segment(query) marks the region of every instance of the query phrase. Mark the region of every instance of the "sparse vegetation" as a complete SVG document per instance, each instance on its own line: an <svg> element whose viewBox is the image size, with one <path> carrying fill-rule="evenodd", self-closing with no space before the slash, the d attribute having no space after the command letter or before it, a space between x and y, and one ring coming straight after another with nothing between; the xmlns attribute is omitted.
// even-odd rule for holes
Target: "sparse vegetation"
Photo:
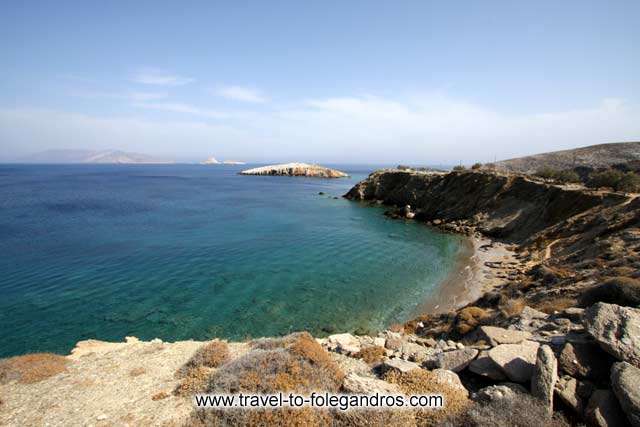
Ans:
<svg viewBox="0 0 640 427"><path fill-rule="evenodd" d="M50 353L33 353L0 360L0 384L5 384L12 381L17 381L21 383L33 383L41 381L58 374L66 371L69 361L63 356Z"/></svg>
<svg viewBox="0 0 640 427"><path fill-rule="evenodd" d="M552 180L557 182L562 183L580 182L580 177L575 171L571 170L559 170L548 167L544 167L536 171L535 175L541 178Z"/></svg>
<svg viewBox="0 0 640 427"><path fill-rule="evenodd" d="M169 397L169 394L164 391L160 391L152 396L151 399L154 401L161 400L166 398Z"/></svg>
<svg viewBox="0 0 640 427"><path fill-rule="evenodd" d="M558 312L570 307L574 307L576 304L576 300L572 298L564 297L560 297L547 301L543 302L537 306L538 310L548 314L553 314L554 312Z"/></svg>
<svg viewBox="0 0 640 427"><path fill-rule="evenodd" d="M453 171L465 171L466 169L466 167L462 165L458 165L453 167Z"/></svg>
<svg viewBox="0 0 640 427"><path fill-rule="evenodd" d="M482 163L476 162L478 163L474 163L471 167L472 170L478 170L482 168Z"/></svg>
<svg viewBox="0 0 640 427"><path fill-rule="evenodd" d="M459 311L456 317L455 326L456 331L461 335L467 334L473 330L479 325L480 325L491 317L488 312L480 307L470 306Z"/></svg>
<svg viewBox="0 0 640 427"><path fill-rule="evenodd" d="M580 300L580 305L587 307L598 302L602 302L627 306L635 306L640 305L640 279L625 277L613 277L600 284L593 287L584 292Z"/></svg>
<svg viewBox="0 0 640 427"><path fill-rule="evenodd" d="M525 301L521 298L517 298L515 299L510 299L500 306L500 310L505 317L510 317L515 316L520 314L526 305Z"/></svg>
<svg viewBox="0 0 640 427"><path fill-rule="evenodd" d="M132 377L136 377L141 375L145 373L147 371L142 367L136 367L138 368L134 368L129 371L129 375Z"/></svg>
<svg viewBox="0 0 640 427"><path fill-rule="evenodd" d="M460 390L456 389L449 385L437 381L435 376L432 372L421 369L417 369L404 373L400 373L396 371L390 371L385 374L385 380L391 383L398 385L403 393L408 395L425 394L440 394L444 397L445 405L443 409L429 409L416 411L415 414L417 425L424 426L429 426L438 425L446 418L464 412L468 407L470 402L465 394Z"/></svg>
<svg viewBox="0 0 640 427"><path fill-rule="evenodd" d="M356 357L359 358L368 363L371 364L377 363L381 361L385 355L385 348L378 346L368 346L370 347L365 347L360 350Z"/></svg>
<svg viewBox="0 0 640 427"><path fill-rule="evenodd" d="M631 192L636 192L640 191L640 176L632 171L625 172L615 169L608 169L603 171L592 173L587 182L587 186L594 188L608 187L616 191Z"/></svg>

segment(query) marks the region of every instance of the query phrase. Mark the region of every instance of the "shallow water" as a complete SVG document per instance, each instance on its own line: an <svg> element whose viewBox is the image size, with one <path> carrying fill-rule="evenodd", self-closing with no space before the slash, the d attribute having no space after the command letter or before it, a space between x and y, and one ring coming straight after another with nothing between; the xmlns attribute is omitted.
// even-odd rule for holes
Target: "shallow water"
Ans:
<svg viewBox="0 0 640 427"><path fill-rule="evenodd" d="M187 165L0 165L0 357L34 351L68 352L80 339L121 340L129 334L144 339L159 337L165 340L203 339L215 336L235 339L280 334L304 328L316 334L360 328L373 330L406 318L450 272L461 244L460 237L441 234L415 223L388 220L380 210L340 198L353 184L367 175L374 167L346 167L352 178L335 180L304 178L239 176L240 167Z"/></svg>

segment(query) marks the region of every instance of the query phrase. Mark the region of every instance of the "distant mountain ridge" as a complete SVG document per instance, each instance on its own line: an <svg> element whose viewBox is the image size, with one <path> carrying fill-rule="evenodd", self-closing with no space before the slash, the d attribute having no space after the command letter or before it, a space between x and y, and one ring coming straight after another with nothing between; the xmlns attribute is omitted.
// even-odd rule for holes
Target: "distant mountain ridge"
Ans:
<svg viewBox="0 0 640 427"><path fill-rule="evenodd" d="M617 165L626 164L640 161L640 142L623 142L619 143L609 143L594 145L573 149L544 153L500 161L495 164L497 168L515 172L532 173L544 167L560 170L579 168L601 169Z"/></svg>
<svg viewBox="0 0 640 427"><path fill-rule="evenodd" d="M164 163L172 163L172 162L145 154L127 152L119 150L68 150L63 149L59 150L48 150L20 159L27 163L79 163L102 164L141 164Z"/></svg>

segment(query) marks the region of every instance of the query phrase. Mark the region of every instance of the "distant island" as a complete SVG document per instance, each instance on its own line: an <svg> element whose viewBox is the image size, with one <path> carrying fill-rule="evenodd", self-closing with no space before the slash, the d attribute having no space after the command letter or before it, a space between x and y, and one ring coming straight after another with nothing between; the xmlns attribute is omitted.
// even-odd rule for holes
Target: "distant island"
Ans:
<svg viewBox="0 0 640 427"><path fill-rule="evenodd" d="M60 149L58 150L49 150L37 153L21 159L22 162L29 163L48 163L53 164L78 163L101 164L165 164L174 162L161 159L145 154L125 152L118 150L84 150Z"/></svg>
<svg viewBox="0 0 640 427"><path fill-rule="evenodd" d="M322 166L303 163L287 163L285 164L281 164L271 165L245 170L239 173L243 175L263 175L286 176L301 176L327 178L335 178L348 177L348 174L338 170L327 168Z"/></svg>
<svg viewBox="0 0 640 427"><path fill-rule="evenodd" d="M242 165L247 164L244 162L232 160L225 160L221 162L216 159L215 157L211 156L206 160L200 163L200 164L205 165L217 165L221 164L228 165Z"/></svg>

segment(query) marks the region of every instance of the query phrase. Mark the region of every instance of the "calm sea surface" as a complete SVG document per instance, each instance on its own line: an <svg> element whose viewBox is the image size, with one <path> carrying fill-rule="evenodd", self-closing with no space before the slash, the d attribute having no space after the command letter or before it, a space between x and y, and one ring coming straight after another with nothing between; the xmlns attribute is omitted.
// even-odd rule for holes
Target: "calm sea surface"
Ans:
<svg viewBox="0 0 640 427"><path fill-rule="evenodd" d="M121 340L129 334L144 339L159 337L165 340L203 339L215 336L236 339L278 334L304 329L320 335L329 331L346 331L362 328L373 330L404 319L452 269L462 241L456 236L440 234L418 224L386 219L381 210L332 196L340 196L375 168L343 166L353 177L339 180L279 177L249 177L236 175L241 166L165 165L0 165L0 357L35 351L67 352L81 339Z"/></svg>

